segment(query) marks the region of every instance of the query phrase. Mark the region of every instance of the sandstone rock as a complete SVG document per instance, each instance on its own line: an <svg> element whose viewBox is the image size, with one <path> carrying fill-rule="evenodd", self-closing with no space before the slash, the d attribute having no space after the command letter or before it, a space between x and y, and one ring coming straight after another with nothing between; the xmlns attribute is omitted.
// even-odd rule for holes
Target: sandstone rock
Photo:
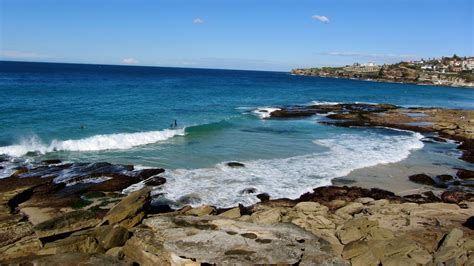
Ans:
<svg viewBox="0 0 474 266"><path fill-rule="evenodd" d="M2 227L0 227L0 247L4 247L5 246L13 243L23 238L32 234L33 234L32 226L27 222L20 222L18 221L17 223Z"/></svg>
<svg viewBox="0 0 474 266"><path fill-rule="evenodd" d="M301 212L308 214L309 213L313 213L326 214L329 208L316 202L301 202L297 204L296 204L294 208L296 211Z"/></svg>
<svg viewBox="0 0 474 266"><path fill-rule="evenodd" d="M391 230L379 227L373 227L369 229L368 235L368 239L379 240L388 240L394 238L394 234Z"/></svg>
<svg viewBox="0 0 474 266"><path fill-rule="evenodd" d="M105 254L114 258L121 260L124 258L123 247L115 247L110 249L105 253Z"/></svg>
<svg viewBox="0 0 474 266"><path fill-rule="evenodd" d="M96 239L90 236L84 235L82 236L76 236L70 237L45 244L43 248L36 254L43 255L48 255L62 253L77 253L75 252L84 253L103 253L104 249L97 243Z"/></svg>
<svg viewBox="0 0 474 266"><path fill-rule="evenodd" d="M434 257L434 262L437 263L444 263L451 260L456 260L457 258L461 258L466 255L464 250L457 247L451 246L439 250L433 255ZM463 264L459 264L457 265L461 265Z"/></svg>
<svg viewBox="0 0 474 266"><path fill-rule="evenodd" d="M361 211L362 211L364 205L361 203L356 202L352 202L341 208L336 210L335 214L343 217L348 215L352 215L360 212Z"/></svg>
<svg viewBox="0 0 474 266"><path fill-rule="evenodd" d="M206 205L205 205L194 208L184 213L187 215L198 216L202 216L214 214L216 211L216 209L214 207Z"/></svg>
<svg viewBox="0 0 474 266"><path fill-rule="evenodd" d="M371 251L368 251L358 256L351 259L351 265L354 266L377 266L380 264L380 260L375 256L374 255Z"/></svg>
<svg viewBox="0 0 474 266"><path fill-rule="evenodd" d="M333 200L328 203L328 207L333 210L336 209L338 209L345 206L346 204L347 206L347 201L343 200L340 200L336 199L334 200Z"/></svg>
<svg viewBox="0 0 474 266"><path fill-rule="evenodd" d="M129 265L124 262L103 254L72 253L63 253L65 254L60 254L44 256L33 256L15 259L10 261L7 261L6 264L19 265L27 265L50 266L75 265L87 265L116 266Z"/></svg>
<svg viewBox="0 0 474 266"><path fill-rule="evenodd" d="M349 243L345 245L342 251L342 257L345 259L350 259L354 257L356 257L368 252L369 250L368 246L367 241L362 240L358 240Z"/></svg>
<svg viewBox="0 0 474 266"><path fill-rule="evenodd" d="M162 217L157 216L146 220L142 223L151 229L137 229L134 235L124 246L124 252L127 257L138 263L146 265L150 263L167 264L177 258L188 260L198 263L221 264L231 265L236 264L242 265L251 264L277 264L314 263L324 265L347 265L344 261L333 254L329 243L298 227L291 224L274 224L270 225L247 223L229 219L222 219L216 216L194 217L190 216Z"/></svg>
<svg viewBox="0 0 474 266"><path fill-rule="evenodd" d="M382 265L385 266L402 266L400 265L407 266L415 266L417 265L416 261L410 258L405 255L401 254L397 254L397 255L386 257L385 256L382 260Z"/></svg>
<svg viewBox="0 0 474 266"><path fill-rule="evenodd" d="M129 229L135 226L141 222L145 216L147 214L143 211L131 217L120 222L119 224L124 227Z"/></svg>
<svg viewBox="0 0 474 266"><path fill-rule="evenodd" d="M0 261L15 258L32 255L36 253L37 251L41 249L42 245L39 239L34 236L27 236L18 241L0 248Z"/></svg>
<svg viewBox="0 0 474 266"><path fill-rule="evenodd" d="M373 198L365 197L360 197L362 198L358 198L353 201L356 202L364 204L367 204L374 201L374 199Z"/></svg>
<svg viewBox="0 0 474 266"><path fill-rule="evenodd" d="M96 226L100 221L93 212L81 210L63 214L63 215L54 218L36 225L33 228L39 238L43 238L51 236L64 234L69 233Z"/></svg>
<svg viewBox="0 0 474 266"><path fill-rule="evenodd" d="M404 256L417 249L418 249L418 247L415 242L411 241L411 240L404 237L400 237L398 238L390 239L386 246L386 250L385 255L388 256L392 256L400 254Z"/></svg>
<svg viewBox="0 0 474 266"><path fill-rule="evenodd" d="M444 202L449 203L453 203L457 204L463 201L471 199L471 198L474 199L474 194L465 192L457 191L446 191L442 193L441 198Z"/></svg>
<svg viewBox="0 0 474 266"><path fill-rule="evenodd" d="M226 211L218 215L219 216L225 218L236 219L240 217L241 217L241 215L240 208L236 207Z"/></svg>
<svg viewBox="0 0 474 266"><path fill-rule="evenodd" d="M272 208L270 209L253 213L251 216L252 221L259 224L274 224L280 222L282 218L282 212L280 208Z"/></svg>
<svg viewBox="0 0 474 266"><path fill-rule="evenodd" d="M142 212L148 203L150 198L149 194L150 190L147 188L131 193L120 202L111 209L102 220L102 223L114 224L119 223L124 220L132 218L141 212Z"/></svg>
<svg viewBox="0 0 474 266"><path fill-rule="evenodd" d="M439 250L449 247L457 247L460 239L463 237L463 231L457 228L453 228L445 237L443 241L440 245L438 249Z"/></svg>
<svg viewBox="0 0 474 266"><path fill-rule="evenodd" d="M463 245L463 246L465 250L470 252L474 251L474 239L470 239L472 240L467 240Z"/></svg>
<svg viewBox="0 0 474 266"><path fill-rule="evenodd" d="M106 250L110 249L114 247L123 246L128 239L129 238L129 234L128 230L124 227L120 225L106 225L95 229L95 235L98 242L102 247Z"/></svg>
<svg viewBox="0 0 474 266"><path fill-rule="evenodd" d="M420 206L424 208L432 209L437 210L459 210L460 208L459 206L455 204L443 203L427 203L425 204L421 204Z"/></svg>
<svg viewBox="0 0 474 266"><path fill-rule="evenodd" d="M423 249L418 249L413 251L408 254L408 257L412 259L417 263L423 265L425 265L431 262L432 262L433 258L430 253Z"/></svg>
<svg viewBox="0 0 474 266"><path fill-rule="evenodd" d="M336 232L337 237L340 239L341 243L346 244L353 241L358 240L367 235L371 228L377 226L379 222L368 220L365 216L360 218L355 218L348 221Z"/></svg>

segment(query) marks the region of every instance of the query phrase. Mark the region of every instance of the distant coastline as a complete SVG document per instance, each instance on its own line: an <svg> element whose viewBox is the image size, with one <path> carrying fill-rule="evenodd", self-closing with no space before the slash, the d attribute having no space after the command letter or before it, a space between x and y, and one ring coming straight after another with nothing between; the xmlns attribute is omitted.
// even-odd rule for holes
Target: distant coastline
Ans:
<svg viewBox="0 0 474 266"><path fill-rule="evenodd" d="M409 84L442 86L461 87L474 88L474 57L459 57L455 55L454 56L441 58L415 61L409 61L392 64L379 65L372 63L362 64L356 63L342 67L301 68L292 69L290 73L293 75L312 76L337 78L352 79L370 81Z"/></svg>

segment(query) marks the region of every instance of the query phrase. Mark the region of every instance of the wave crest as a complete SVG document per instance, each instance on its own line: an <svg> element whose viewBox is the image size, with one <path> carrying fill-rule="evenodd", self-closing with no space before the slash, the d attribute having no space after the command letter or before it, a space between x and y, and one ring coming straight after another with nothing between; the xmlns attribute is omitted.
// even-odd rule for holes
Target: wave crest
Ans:
<svg viewBox="0 0 474 266"><path fill-rule="evenodd" d="M183 136L185 135L185 128L181 129L167 129L159 131L140 132L132 133L119 133L93 136L82 139L72 140L53 140L49 145L45 144L36 136L23 140L18 144L8 146L0 147L0 154L5 154L13 156L21 156L31 152L38 152L42 154L55 151L94 151L118 149L129 149L133 147L154 143L166 140L178 135Z"/></svg>

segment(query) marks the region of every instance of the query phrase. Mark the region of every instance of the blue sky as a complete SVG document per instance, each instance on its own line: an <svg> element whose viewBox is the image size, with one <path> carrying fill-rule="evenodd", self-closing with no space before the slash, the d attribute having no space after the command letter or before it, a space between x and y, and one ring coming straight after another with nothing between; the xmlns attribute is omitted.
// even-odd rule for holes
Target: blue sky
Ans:
<svg viewBox="0 0 474 266"><path fill-rule="evenodd" d="M115 0L0 0L0 60L119 64L135 64L139 65L269 70L288 70L295 67L321 66L326 65L334 66L360 62L390 63L405 60L456 54L461 55L473 55L474 33L473 0L310 0Z"/></svg>

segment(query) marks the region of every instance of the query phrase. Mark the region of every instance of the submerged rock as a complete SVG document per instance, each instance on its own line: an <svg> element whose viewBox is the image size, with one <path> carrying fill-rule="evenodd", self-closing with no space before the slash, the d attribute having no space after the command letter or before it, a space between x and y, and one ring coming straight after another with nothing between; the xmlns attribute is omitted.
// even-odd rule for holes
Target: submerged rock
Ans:
<svg viewBox="0 0 474 266"><path fill-rule="evenodd" d="M425 174L416 174L408 177L410 181L417 183L426 185L435 186L436 184L436 182L429 176Z"/></svg>
<svg viewBox="0 0 474 266"><path fill-rule="evenodd" d="M245 164L238 162L229 162L225 164L228 166L234 168L241 167L245 167Z"/></svg>

